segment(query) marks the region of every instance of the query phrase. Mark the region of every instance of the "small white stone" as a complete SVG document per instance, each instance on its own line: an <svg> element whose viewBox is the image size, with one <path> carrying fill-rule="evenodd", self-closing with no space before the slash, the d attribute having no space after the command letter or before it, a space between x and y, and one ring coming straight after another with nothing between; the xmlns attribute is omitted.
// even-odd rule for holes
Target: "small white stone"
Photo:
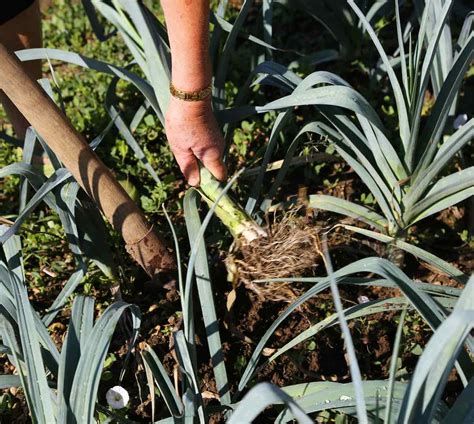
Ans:
<svg viewBox="0 0 474 424"><path fill-rule="evenodd" d="M358 302L361 304L369 302L369 298L366 296L362 296L364 295L357 297Z"/></svg>
<svg viewBox="0 0 474 424"><path fill-rule="evenodd" d="M343 401L347 401L352 400L352 398L348 396L345 395L341 395L339 399L339 400Z"/></svg>
<svg viewBox="0 0 474 424"><path fill-rule="evenodd" d="M127 406L129 402L129 395L126 389L120 386L115 386L107 391L106 395L106 399L109 406L113 409L121 409Z"/></svg>
<svg viewBox="0 0 474 424"><path fill-rule="evenodd" d="M459 114L455 119L453 123L453 128L456 130L463 126L468 120L468 118L467 114Z"/></svg>

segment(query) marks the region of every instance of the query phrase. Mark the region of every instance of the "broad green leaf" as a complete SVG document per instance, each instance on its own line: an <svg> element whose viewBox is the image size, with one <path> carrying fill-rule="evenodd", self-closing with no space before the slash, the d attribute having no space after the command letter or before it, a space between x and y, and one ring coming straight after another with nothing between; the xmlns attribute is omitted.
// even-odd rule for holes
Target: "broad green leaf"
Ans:
<svg viewBox="0 0 474 424"><path fill-rule="evenodd" d="M399 203L402 195L398 181L405 179L407 175L401 162L392 144L380 129L370 124L371 123L362 116L358 115L357 116L365 135L376 163L379 169L381 174L386 182L387 186L391 188L392 195Z"/></svg>
<svg viewBox="0 0 474 424"><path fill-rule="evenodd" d="M197 411L200 423L203 424L207 424L201 393L197 375L196 373L197 367L190 355L188 344L183 331L179 330L172 335L174 335L175 347L181 370L187 378L187 385L183 386L187 389L183 398L185 420L185 424L187 420L191 423L194 421L189 421L189 418L194 417L196 411Z"/></svg>
<svg viewBox="0 0 474 424"><path fill-rule="evenodd" d="M142 353L144 361L150 369L166 404L170 412L175 418L179 418L183 413L183 405L177 394L163 365L151 348L147 347Z"/></svg>
<svg viewBox="0 0 474 424"><path fill-rule="evenodd" d="M457 356L462 349L464 342L474 326L474 277L470 278L453 312L438 328L428 343L423 354L419 360L405 396L401 410L400 423L425 422L431 422L434 416L444 388Z"/></svg>
<svg viewBox="0 0 474 424"><path fill-rule="evenodd" d="M86 327L83 327L83 323L89 321L93 321L94 307L94 301L90 298L79 296L75 298L72 309L71 317L68 328L66 337L63 344L61 354L58 378L58 422L74 422L75 418L70 407L71 401L70 397L76 370L82 354L81 347L81 334L85 331L90 330Z"/></svg>
<svg viewBox="0 0 474 424"><path fill-rule="evenodd" d="M219 324L216 311L212 286L209 269L205 243L201 229L202 225L197 208L196 201L197 193L195 191L186 193L184 205L185 218L189 241L191 246L198 244L194 265L194 269L201 310L206 332L210 355L213 365L213 370L216 380L216 386L223 404L230 404L229 382L224 361L224 355L222 349L222 343L219 331Z"/></svg>
<svg viewBox="0 0 474 424"><path fill-rule="evenodd" d="M412 126L408 148L406 150L408 154L406 161L409 169L413 170L416 166L414 157L412 152L416 150L418 142L419 130L421 119L421 113L424 101L425 92L429 82L430 71L437 49L442 32L453 2L452 0L446 0L443 6L443 9L436 23L436 28L434 29L434 33L431 37L423 62L420 77L420 83L415 89L416 99L412 102L411 115L413 118Z"/></svg>
<svg viewBox="0 0 474 424"><path fill-rule="evenodd" d="M348 225L342 225L343 227L355 232L385 243L390 244L403 250L432 265L445 274L463 284L467 282L468 277L458 269L449 263L423 249L420 248L404 241L390 236L361 228Z"/></svg>
<svg viewBox="0 0 474 424"><path fill-rule="evenodd" d="M407 107L400 84L385 52L375 32L370 24L365 17L362 12L353 0L348 0L348 3L357 15L369 35L383 62L393 90L397 107L400 127L400 136L405 150L408 148L410 135L411 135L411 122L409 118Z"/></svg>
<svg viewBox="0 0 474 424"><path fill-rule="evenodd" d="M344 345L351 377L353 382L356 400L356 410L359 423L364 424L368 424L368 420L367 409L364 400L365 397L363 388L361 372L357 358L353 341L345 315L338 287L334 273L331 260L327 246L327 240L323 239L323 259L329 279L331 292L338 319L339 324L344 341Z"/></svg>
<svg viewBox="0 0 474 424"><path fill-rule="evenodd" d="M63 168L54 173L38 190L19 215L12 226L0 237L0 243L4 243L10 237L17 232L19 228L29 215L43 200L50 192L70 178L71 178L70 172ZM2 175L2 171L8 172L11 165L0 170L0 178Z"/></svg>
<svg viewBox="0 0 474 424"><path fill-rule="evenodd" d="M304 384L297 385L295 391L294 386L284 387L283 390L292 394L294 393L298 396L294 399L306 413L309 413L326 410L346 410L356 405L355 391L353 383L313 382ZM385 403L384 395L388 387L388 381L384 380L377 380L373 381L364 381L363 384L365 396L365 402L369 411L374 414L377 407L383 410ZM391 418L395 418L400 404L406 389L406 383L400 383L395 386L393 394L393 400L396 407ZM275 422L280 424L290 422L295 417L287 410L280 414Z"/></svg>
<svg viewBox="0 0 474 424"><path fill-rule="evenodd" d="M389 381L389 385L387 394L386 399L386 404L384 418L384 423L389 423L392 417L393 404L395 387L396 387L396 377L398 362L398 360L401 355L400 351L407 309L404 307L400 316L396 334L392 350L392 355L390 361Z"/></svg>
<svg viewBox="0 0 474 424"><path fill-rule="evenodd" d="M331 121L344 138L340 141L336 138L332 138L338 153L355 171L373 195L382 211L389 224L389 232L392 227L397 227L401 214L401 210L397 200L393 195L391 188L385 182L371 155L364 156L364 150L360 150L360 143L357 143L358 139L357 135L344 120L340 120L338 116L332 116Z"/></svg>
<svg viewBox="0 0 474 424"><path fill-rule="evenodd" d="M474 167L470 167L450 175L439 180L430 190L423 199L422 199L407 211L407 221L413 223L432 215L473 196L474 196Z"/></svg>
<svg viewBox="0 0 474 424"><path fill-rule="evenodd" d="M36 134L32 127L28 127L25 135L23 147L23 162L31 166L34 153L36 142ZM20 213L24 208L26 206L28 194L28 182L25 178L22 182L20 190L20 196L19 202L20 204L19 209Z"/></svg>
<svg viewBox="0 0 474 424"><path fill-rule="evenodd" d="M143 48L146 61L148 77L153 88L162 114L164 115L168 105L170 95L168 90L171 72L167 58L163 54L163 41L156 32L156 28L153 25L151 17L147 14L145 6L141 3L127 0L118 0L122 6L130 16L143 43Z"/></svg>
<svg viewBox="0 0 474 424"><path fill-rule="evenodd" d="M407 107L410 107L410 104L406 102L410 100L410 94L409 92L410 88L409 84L408 75L407 65L405 52L403 35L401 26L400 9L399 0L395 0L395 13L398 43L400 59L402 75L402 81L404 92L404 96Z"/></svg>
<svg viewBox="0 0 474 424"><path fill-rule="evenodd" d="M471 140L474 134L474 119L472 119L461 127L444 142L439 149L434 159L431 164L418 174L414 174L412 184L406 196L404 203L409 207L421 199L423 195L439 174L447 165L450 160Z"/></svg>
<svg viewBox="0 0 474 424"><path fill-rule="evenodd" d="M454 57L456 59L466 44L472 32L474 21L474 11L469 11L465 17L455 48L455 52ZM454 10L456 10L456 5L455 3Z"/></svg>
<svg viewBox="0 0 474 424"><path fill-rule="evenodd" d="M369 145L362 134L352 122L347 117L340 113L340 109L325 106L320 108L340 134L335 131L323 123L318 121L307 124L294 139L291 149L297 146L299 136L306 132L313 132L321 136L325 137L329 136L331 141L335 146L337 151L341 156L357 173L373 194L383 212L393 226L397 220L395 213L401 214L400 207L397 202L393 197L393 191L389 188L381 175L370 150ZM281 178L287 168L282 168L277 178ZM272 188L277 187L278 179ZM272 191L268 196L274 195Z"/></svg>
<svg viewBox="0 0 474 424"><path fill-rule="evenodd" d="M466 72L471 63L474 56L474 35L471 35L466 45L460 53L448 75L437 97L433 109L421 134L418 142L417 151L413 150L412 154L416 156L422 155L415 170L415 175L424 174L425 169L432 163L434 157L438 152L438 145L442 137L442 133L445 128L446 119L458 93Z"/></svg>
<svg viewBox="0 0 474 424"><path fill-rule="evenodd" d="M368 224L382 232L386 232L388 228L388 221L382 216L366 207L354 203L343 199L327 195L310 195L309 200L309 207L317 209L321 209L345 215L364 222Z"/></svg>
<svg viewBox="0 0 474 424"><path fill-rule="evenodd" d="M93 418L102 368L113 335L117 324L123 313L128 309L137 317L140 315L139 310L135 306L122 302L118 302L109 306L100 317L90 332L83 348L81 340L81 356L78 363L77 368L72 385L70 399L70 407L73 415L78 422L91 422ZM139 328L134 328L135 333Z"/></svg>
<svg viewBox="0 0 474 424"><path fill-rule="evenodd" d="M146 59L143 50L143 43L133 27L128 21L128 19L115 9L103 1L99 0L92 0L92 2L99 12L117 28L126 45L132 54L136 62L141 68L148 79L149 79L149 71L146 63Z"/></svg>
<svg viewBox="0 0 474 424"><path fill-rule="evenodd" d="M249 424L255 421L260 413L270 405L279 404L284 404L292 413L299 423L304 424L311 424L313 421L309 418L295 401L281 389L269 383L260 383L255 386L245 395L228 420L228 424Z"/></svg>
<svg viewBox="0 0 474 424"><path fill-rule="evenodd" d="M22 253L22 249L21 240L19 236L15 235L6 240L3 244L3 252L5 256L6 262L6 268L8 268L8 271L6 275L6 279L9 280L8 273L13 272L17 277L21 281L25 281L25 277L24 262ZM8 231L9 227L4 225L0 225L0 236L4 234Z"/></svg>
<svg viewBox="0 0 474 424"><path fill-rule="evenodd" d="M42 357L38 335L35 330L35 320L33 317L34 312L30 305L26 289L17 278L14 274L10 274L11 278L11 284L17 308L17 315L19 334L21 342L22 353L25 360L25 383L24 387L30 393L31 401L30 407L34 415L34 420L39 423L43 423L47 424L55 421L53 394L48 385L45 367Z"/></svg>
<svg viewBox="0 0 474 424"><path fill-rule="evenodd" d="M26 61L43 59L58 60L101 72L117 76L135 85L150 103L157 113L160 114L161 110L152 87L148 82L129 71L123 68L82 56L78 54L55 49L45 49L39 48L37 49L30 49L18 51L15 53L21 61Z"/></svg>
<svg viewBox="0 0 474 424"><path fill-rule="evenodd" d="M378 116L366 99L350 87L342 86L324 86L306 90L302 92L296 91L288 96L275 100L263 106L257 106L256 109L259 113L276 110L291 108L297 106L312 105L317 106L321 105L332 106L336 106L364 116L374 125L383 132L384 128Z"/></svg>

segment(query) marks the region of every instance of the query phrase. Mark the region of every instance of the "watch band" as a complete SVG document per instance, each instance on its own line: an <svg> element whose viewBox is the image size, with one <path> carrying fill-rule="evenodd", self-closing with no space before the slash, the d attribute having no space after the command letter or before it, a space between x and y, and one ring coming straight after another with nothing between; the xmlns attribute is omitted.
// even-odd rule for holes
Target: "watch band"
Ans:
<svg viewBox="0 0 474 424"><path fill-rule="evenodd" d="M200 90L194 91L187 91L181 90L177 88L170 82L170 92L172 96L185 101L199 101L203 100L207 98L211 95L212 91L212 85Z"/></svg>

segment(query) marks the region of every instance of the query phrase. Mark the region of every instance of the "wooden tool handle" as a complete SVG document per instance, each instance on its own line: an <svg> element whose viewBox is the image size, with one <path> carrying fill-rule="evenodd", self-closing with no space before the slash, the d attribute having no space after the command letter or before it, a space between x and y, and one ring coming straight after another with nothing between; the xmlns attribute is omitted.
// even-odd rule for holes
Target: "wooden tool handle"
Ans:
<svg viewBox="0 0 474 424"><path fill-rule="evenodd" d="M80 133L79 134L50 98L46 95L37 82L32 80L24 71L18 59L14 56L0 43L0 87L45 141L81 186L96 203L106 217L116 230L120 231L127 245L127 249L137 262L152 276L162 270L169 270L174 268L173 258L158 236L147 221L143 213L132 200L110 171L92 150Z"/></svg>

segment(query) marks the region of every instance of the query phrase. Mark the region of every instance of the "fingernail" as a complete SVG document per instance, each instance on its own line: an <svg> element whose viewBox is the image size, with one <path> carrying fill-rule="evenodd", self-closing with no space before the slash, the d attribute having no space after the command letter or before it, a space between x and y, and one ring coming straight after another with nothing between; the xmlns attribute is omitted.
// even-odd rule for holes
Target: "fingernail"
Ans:
<svg viewBox="0 0 474 424"><path fill-rule="evenodd" d="M199 183L199 179L195 178L190 178L188 182L191 186L197 186Z"/></svg>

